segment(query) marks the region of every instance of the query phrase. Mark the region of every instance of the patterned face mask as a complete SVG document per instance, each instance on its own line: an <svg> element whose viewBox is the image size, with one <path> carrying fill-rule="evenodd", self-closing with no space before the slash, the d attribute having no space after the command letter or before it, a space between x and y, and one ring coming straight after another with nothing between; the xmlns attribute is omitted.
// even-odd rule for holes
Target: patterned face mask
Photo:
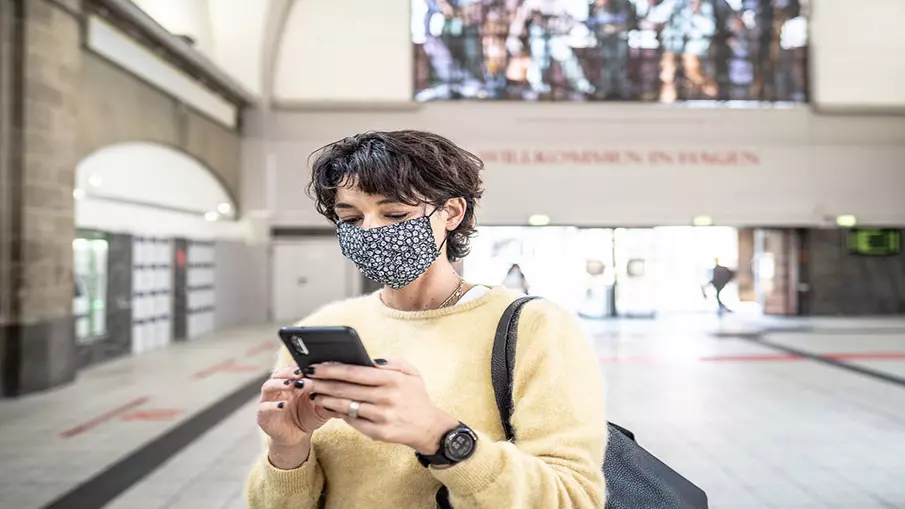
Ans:
<svg viewBox="0 0 905 509"><path fill-rule="evenodd" d="M394 224L364 230L349 223L338 223L337 228L338 239L343 255L353 261L365 277L396 290L400 289L414 281L427 271L440 254L432 229L430 219L432 214Z"/></svg>

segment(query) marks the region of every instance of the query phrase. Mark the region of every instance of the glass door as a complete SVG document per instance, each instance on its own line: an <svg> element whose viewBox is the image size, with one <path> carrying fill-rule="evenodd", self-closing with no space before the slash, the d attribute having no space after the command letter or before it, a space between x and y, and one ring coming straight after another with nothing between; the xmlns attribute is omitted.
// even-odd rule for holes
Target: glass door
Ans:
<svg viewBox="0 0 905 509"><path fill-rule="evenodd" d="M656 271L655 256L656 242L654 228L619 228L614 231L615 291L615 312L617 316L648 318L654 317L656 313Z"/></svg>
<svg viewBox="0 0 905 509"><path fill-rule="evenodd" d="M72 243L74 260L73 268L74 282L72 309L75 322L76 341L80 344L86 344L105 338L107 331L106 315L108 258L108 241L104 238L75 238Z"/></svg>

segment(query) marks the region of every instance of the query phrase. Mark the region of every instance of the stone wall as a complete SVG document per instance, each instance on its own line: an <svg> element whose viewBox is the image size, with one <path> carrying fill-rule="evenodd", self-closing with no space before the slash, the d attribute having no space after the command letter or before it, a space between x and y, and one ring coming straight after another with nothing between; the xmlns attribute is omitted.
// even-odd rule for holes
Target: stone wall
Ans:
<svg viewBox="0 0 905 509"><path fill-rule="evenodd" d="M2 230L4 241L0 261L5 273L3 291L6 304L0 342L4 395L22 394L51 387L73 379L76 371L74 333L71 312L74 286L72 242L75 233L73 197L74 169L78 160L77 133L79 76L81 65L80 23L81 1L52 2L47 0L0 0L4 3L1 14L4 19L3 41L4 69L2 138L6 140L1 187L5 189Z"/></svg>
<svg viewBox="0 0 905 509"><path fill-rule="evenodd" d="M196 158L218 177L235 199L239 197L241 152L241 141L239 133L217 123L179 102L172 97L100 56L86 49L82 55L81 86L78 91L80 104L78 120L79 128L79 153L82 158L102 148L119 143L134 141L156 142L179 149Z"/></svg>
<svg viewBox="0 0 905 509"><path fill-rule="evenodd" d="M75 236L74 192L75 168L80 160L97 150L121 142L148 141L169 145L196 158L216 175L235 198L240 184L241 134L216 123L112 63L84 48L82 41L83 0L0 0L0 229L0 396L14 396L47 389L73 380L79 363L88 364L128 351L128 335L81 351L75 343L72 309L74 295L72 242ZM130 304L116 300L111 308L111 333L122 333ZM119 280L113 294L127 299L126 282L117 268ZM111 255L123 254L128 239L115 239Z"/></svg>
<svg viewBox="0 0 905 509"><path fill-rule="evenodd" d="M13 288L12 254L15 250L13 237L17 230L17 212L13 205L17 194L13 188L18 187L19 163L18 149L22 146L18 141L20 137L18 132L13 133L13 124L17 115L21 113L20 104L16 97L19 93L19 78L21 70L21 53L17 39L20 23L15 12L17 4L9 0L0 0L0 349L4 343L2 335L4 330L3 326L14 320L14 292L3 290ZM0 358L6 357L0 350ZM0 377L0 389L2 389L2 377Z"/></svg>
<svg viewBox="0 0 905 509"><path fill-rule="evenodd" d="M905 315L905 254L883 257L850 255L846 242L847 231L838 229L812 229L804 232L804 258L803 274L809 290L802 295L803 305L809 315L865 316L874 315Z"/></svg>
<svg viewBox="0 0 905 509"><path fill-rule="evenodd" d="M72 304L72 242L75 232L72 192L75 166L78 160L76 141L78 101L77 94L81 59L79 22L72 14L46 1L25 1L27 22L25 35L28 54L25 69L24 105L25 111L22 194L22 261L20 276L24 281L21 308L23 321L34 322L69 315Z"/></svg>

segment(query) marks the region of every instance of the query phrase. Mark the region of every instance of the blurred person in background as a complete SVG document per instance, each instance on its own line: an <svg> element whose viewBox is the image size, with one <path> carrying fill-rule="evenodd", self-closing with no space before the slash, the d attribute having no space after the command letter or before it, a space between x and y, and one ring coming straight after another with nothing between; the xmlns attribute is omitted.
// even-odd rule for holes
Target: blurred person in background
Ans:
<svg viewBox="0 0 905 509"><path fill-rule="evenodd" d="M570 44L570 31L580 25L576 18L580 11L587 13L586 0L525 0L518 8L510 27L506 46L514 57L522 56L526 52L520 36L527 29L529 50L531 61L527 74L527 80L535 96L542 96L552 92L550 71L553 61L558 63L570 88L570 92L587 95L594 93L594 87L586 77L581 65Z"/></svg>
<svg viewBox="0 0 905 509"><path fill-rule="evenodd" d="M721 265L718 257L711 272L711 277L709 282L702 288L702 293L708 286L712 286L716 292L716 298L718 305L718 314L722 315L725 312L733 312L721 301L721 293L732 280L735 276L734 271ZM706 299L706 291L704 294Z"/></svg>
<svg viewBox="0 0 905 509"><path fill-rule="evenodd" d="M300 370L284 347L270 379L262 386L257 421L266 439L265 452L253 467L246 486L249 509L278 508L435 508L444 488L455 509L548 508L598 509L604 506L605 485L601 468L607 438L601 371L581 323L567 311L545 300L526 305L518 326L518 346L513 376L515 444L506 440L491 383L490 368L494 335L503 312L521 293L471 284L460 278L451 263L467 255L471 236L476 232L475 208L482 193L482 160L439 135L417 131L370 132L346 138L322 149L313 163L310 191L318 211L336 226L341 251L367 276L383 285L382 290L366 296L330 304L301 321L302 326L349 326L356 330L376 366L367 367L328 363Z"/></svg>
<svg viewBox="0 0 905 509"><path fill-rule="evenodd" d="M514 290L527 295L530 288L526 278L519 265L514 263L510 268L503 282L503 287Z"/></svg>
<svg viewBox="0 0 905 509"><path fill-rule="evenodd" d="M634 28L636 20L633 5L627 0L592 0L589 16L586 22L597 41L597 47L602 64L598 82L595 84L598 97L605 100L622 100L629 98L627 71L627 61L629 48L628 37L628 31Z"/></svg>

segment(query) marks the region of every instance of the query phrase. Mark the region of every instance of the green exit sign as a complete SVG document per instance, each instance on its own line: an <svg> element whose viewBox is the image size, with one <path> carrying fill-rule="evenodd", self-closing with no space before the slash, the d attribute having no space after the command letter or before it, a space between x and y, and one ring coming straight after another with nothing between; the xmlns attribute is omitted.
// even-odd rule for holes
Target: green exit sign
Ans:
<svg viewBox="0 0 905 509"><path fill-rule="evenodd" d="M848 249L853 254L867 256L891 256L901 253L901 231L893 229L854 229L849 231L848 242Z"/></svg>

